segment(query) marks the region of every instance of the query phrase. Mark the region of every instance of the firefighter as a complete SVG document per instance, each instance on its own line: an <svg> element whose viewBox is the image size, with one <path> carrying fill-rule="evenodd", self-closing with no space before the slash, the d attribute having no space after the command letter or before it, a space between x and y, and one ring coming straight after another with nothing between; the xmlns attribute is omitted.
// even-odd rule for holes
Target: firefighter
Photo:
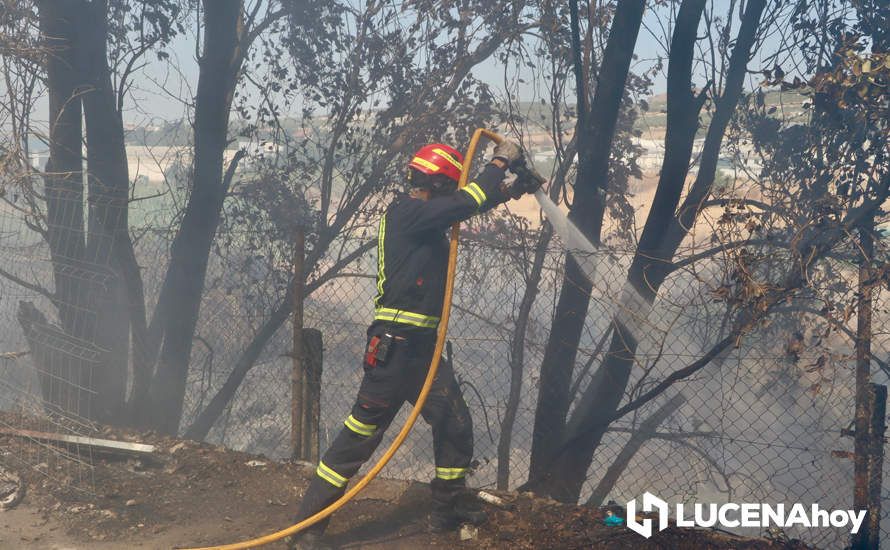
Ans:
<svg viewBox="0 0 890 550"><path fill-rule="evenodd" d="M537 188L541 183L529 178L516 178L509 184L505 179L505 169L524 163L521 149L514 142L504 141L496 146L494 155L475 180L458 191L457 186L462 169L463 155L449 145L433 144L420 148L408 164L408 193L399 193L380 219L377 240L378 261L374 319L367 331L367 343L363 363L364 375L351 413L320 462L299 507L298 522L326 507L342 495L349 480L370 457L404 402L414 403L426 377L433 354L444 295L449 246L446 230L449 226ZM433 506L429 520L431 531L447 531L467 522L477 524L486 521L486 514L466 489L465 479L473 454L472 420L451 365L442 360L421 414L433 432L436 475L431 484ZM328 520L321 521L290 541L290 548L317 548Z"/></svg>

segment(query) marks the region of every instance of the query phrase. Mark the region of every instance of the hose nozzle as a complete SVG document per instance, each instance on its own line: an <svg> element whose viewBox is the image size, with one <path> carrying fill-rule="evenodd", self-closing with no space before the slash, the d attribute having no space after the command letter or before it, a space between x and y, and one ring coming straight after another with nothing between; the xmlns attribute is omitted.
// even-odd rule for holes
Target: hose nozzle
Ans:
<svg viewBox="0 0 890 550"><path fill-rule="evenodd" d="M547 180L541 175L540 175L524 158L510 166L510 170L516 175L516 182L515 186L519 194L526 193L533 193L542 187Z"/></svg>

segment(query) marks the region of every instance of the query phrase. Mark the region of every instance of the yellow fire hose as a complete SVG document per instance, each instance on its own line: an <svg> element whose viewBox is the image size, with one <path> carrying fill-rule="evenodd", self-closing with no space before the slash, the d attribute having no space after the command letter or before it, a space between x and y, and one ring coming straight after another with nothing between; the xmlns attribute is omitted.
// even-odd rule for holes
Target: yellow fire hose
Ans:
<svg viewBox="0 0 890 550"><path fill-rule="evenodd" d="M330 516L354 497L372 481L400 447L412 429L426 400L438 368L445 341L452 302L456 266L459 226L459 222L452 225L445 291L442 311L437 331L437 339L432 359L426 379L415 404L405 423L390 446L376 464L340 498L321 511L285 529L257 538L232 544L188 549L184 550L236 550L247 549L271 543L299 532ZM466 153L458 188L465 187L472 165L472 160L480 138L484 136L498 144L503 140L502 136L483 128L475 129Z"/></svg>

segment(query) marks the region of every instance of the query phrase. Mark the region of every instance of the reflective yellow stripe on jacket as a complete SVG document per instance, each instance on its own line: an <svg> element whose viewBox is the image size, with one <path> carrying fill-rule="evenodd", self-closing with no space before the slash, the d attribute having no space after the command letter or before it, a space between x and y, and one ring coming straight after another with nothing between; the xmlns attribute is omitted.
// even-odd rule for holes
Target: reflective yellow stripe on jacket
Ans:
<svg viewBox="0 0 890 550"><path fill-rule="evenodd" d="M426 328L437 328L440 318L436 316L431 316L398 309L382 307L375 310L375 320L392 322Z"/></svg>
<svg viewBox="0 0 890 550"><path fill-rule="evenodd" d="M479 207L486 201L487 197L482 188L481 188L477 183L473 182L461 189L461 191L465 192L471 196Z"/></svg>
<svg viewBox="0 0 890 550"><path fill-rule="evenodd" d="M378 305L383 296L384 291L383 287L386 279L385 270L385 249L384 244L385 240L386 220L385 213L381 218L378 229L378 246L377 250L378 256L377 293L374 300L375 305Z"/></svg>

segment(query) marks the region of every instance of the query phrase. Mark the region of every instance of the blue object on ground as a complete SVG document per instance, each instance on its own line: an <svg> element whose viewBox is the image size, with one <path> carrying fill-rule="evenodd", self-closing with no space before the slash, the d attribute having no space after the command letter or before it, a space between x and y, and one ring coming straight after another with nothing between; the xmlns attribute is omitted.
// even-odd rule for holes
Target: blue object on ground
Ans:
<svg viewBox="0 0 890 550"><path fill-rule="evenodd" d="M624 524L624 519L611 513L609 513L604 519L604 524L608 526L620 526Z"/></svg>

